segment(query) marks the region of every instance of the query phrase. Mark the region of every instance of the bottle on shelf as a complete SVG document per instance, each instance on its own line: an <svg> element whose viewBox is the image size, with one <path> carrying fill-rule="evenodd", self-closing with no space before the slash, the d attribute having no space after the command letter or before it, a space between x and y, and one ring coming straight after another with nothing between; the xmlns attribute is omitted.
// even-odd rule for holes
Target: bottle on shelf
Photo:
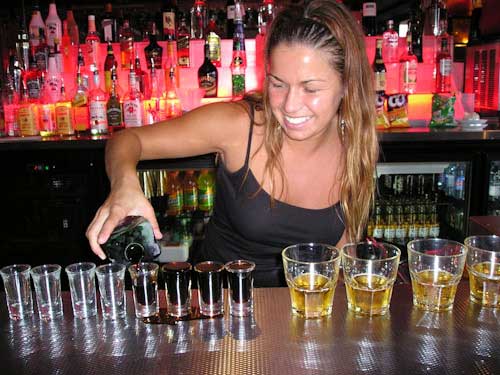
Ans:
<svg viewBox="0 0 500 375"><path fill-rule="evenodd" d="M166 215L175 217L182 213L183 203L183 192L182 185L179 179L179 170L169 171L167 174L167 189L166 193L167 199L167 208Z"/></svg>
<svg viewBox="0 0 500 375"><path fill-rule="evenodd" d="M195 0L194 4L190 11L191 19L191 39L205 39L206 35L208 20L207 9L206 4L204 0Z"/></svg>
<svg viewBox="0 0 500 375"><path fill-rule="evenodd" d="M55 58L56 63L56 67L59 73L63 73L64 66L63 63L63 56L61 50L61 41L56 38L54 41L54 47L53 54Z"/></svg>
<svg viewBox="0 0 500 375"><path fill-rule="evenodd" d="M235 6L235 12L234 27L235 25L233 40L233 48L231 64L232 90L232 97L240 97L244 95L246 87L245 73L247 64L245 42L245 38L243 20L243 5L240 1L236 1Z"/></svg>
<svg viewBox="0 0 500 375"><path fill-rule="evenodd" d="M25 81L28 93L28 97L32 100L37 100L40 98L42 87L42 73L38 67L34 56L32 53L30 60L29 68L25 74L24 81Z"/></svg>
<svg viewBox="0 0 500 375"><path fill-rule="evenodd" d="M42 72L46 72L48 65L48 61L49 49L46 43L45 34L45 30L40 28L39 33L39 41L38 45L34 47L35 60L39 68Z"/></svg>
<svg viewBox="0 0 500 375"><path fill-rule="evenodd" d="M381 204L377 202L375 206L375 215L373 227L373 237L381 239L384 238L385 226L385 220L383 212L382 205Z"/></svg>
<svg viewBox="0 0 500 375"><path fill-rule="evenodd" d="M40 134L38 120L39 122L37 103L29 99L28 90L24 84L23 86L22 95L22 99L19 105L18 112L18 122L20 131L20 135L24 137L31 136L36 136Z"/></svg>
<svg viewBox="0 0 500 375"><path fill-rule="evenodd" d="M235 0L227 0L226 5L226 38L229 39L233 38L234 30L234 20L235 4Z"/></svg>
<svg viewBox="0 0 500 375"><path fill-rule="evenodd" d="M448 93L452 91L451 83L452 71L453 63L448 44L449 41L447 37L443 37L441 40L441 48L436 58L436 93Z"/></svg>
<svg viewBox="0 0 500 375"><path fill-rule="evenodd" d="M88 133L90 123L89 116L89 111L88 104L89 100L88 87L84 83L81 71L82 66L78 65L77 67L76 82L76 91L74 96L72 100L72 104L74 119L74 128L77 134L82 135Z"/></svg>
<svg viewBox="0 0 500 375"><path fill-rule="evenodd" d="M151 88L150 99L144 100L145 114L145 125L153 124L162 120L165 119L165 101L162 92L154 63L152 60L149 64L151 66L150 73L150 84Z"/></svg>
<svg viewBox="0 0 500 375"><path fill-rule="evenodd" d="M164 4L162 8L162 20L163 40L176 40L177 22L177 12L178 12L176 0L165 0Z"/></svg>
<svg viewBox="0 0 500 375"><path fill-rule="evenodd" d="M189 29L187 25L187 20L185 16L181 16L179 26L177 30L177 63L179 67L186 68L190 66L190 33Z"/></svg>
<svg viewBox="0 0 500 375"><path fill-rule="evenodd" d="M114 54L113 47L110 41L108 41L107 48L107 54L104 63L104 69L105 89L106 93L109 93L111 89L112 83L112 71L117 69L117 62Z"/></svg>
<svg viewBox="0 0 500 375"><path fill-rule="evenodd" d="M60 98L61 89L62 83L62 76L57 66L56 56L53 54L49 56L49 64L44 84L45 88L44 93L45 96L50 96L50 101L55 104Z"/></svg>
<svg viewBox="0 0 500 375"><path fill-rule="evenodd" d="M132 61L134 61L134 36L128 19L124 19L122 27L120 29L119 35L120 45L121 67L123 69L128 69Z"/></svg>
<svg viewBox="0 0 500 375"><path fill-rule="evenodd" d="M383 54L383 43L384 43L383 39L376 39L376 50L375 57L374 61L372 65L372 69L374 73L375 90L377 94L378 93L383 92L383 95L385 95L386 85L386 67L384 63Z"/></svg>
<svg viewBox="0 0 500 375"><path fill-rule="evenodd" d="M105 9L101 24L103 40L105 42L111 42L113 43L118 42L118 30L117 21L113 11L112 3L108 1L105 4L104 10Z"/></svg>
<svg viewBox="0 0 500 375"><path fill-rule="evenodd" d="M189 212L195 212L198 208L198 192L197 181L194 170L187 170L185 173L182 184L183 194L183 207L184 211Z"/></svg>
<svg viewBox="0 0 500 375"><path fill-rule="evenodd" d="M48 15L45 21L46 34L46 38L47 38L46 42L49 47L54 47L54 41L56 38L61 41L62 35L62 24L61 20L58 15L57 10L56 4L54 0L50 0L49 7Z"/></svg>
<svg viewBox="0 0 500 375"><path fill-rule="evenodd" d="M20 136L20 130L18 121L19 101L19 96L14 87L12 82L12 78L7 74L2 92L2 102L4 113L4 126L6 135L12 137Z"/></svg>
<svg viewBox="0 0 500 375"><path fill-rule="evenodd" d="M269 30L272 22L274 20L276 13L276 9L274 4L274 0L263 0L262 4L259 6L258 13L258 24L259 34L263 35L267 34L267 30Z"/></svg>
<svg viewBox="0 0 500 375"><path fill-rule="evenodd" d="M107 110L106 107L108 98L106 92L100 88L99 72L96 68L93 73L93 84L91 89L89 93L89 109L90 131L92 135L98 135L107 134L108 132Z"/></svg>
<svg viewBox="0 0 500 375"><path fill-rule="evenodd" d="M45 24L42 18L39 6L39 4L35 2L33 5L32 16L29 25L29 42L32 47L37 47L40 42L40 30L45 30Z"/></svg>
<svg viewBox="0 0 500 375"><path fill-rule="evenodd" d="M405 93L411 94L416 92L417 84L417 77L418 59L413 52L412 36L408 32L406 40L407 45L405 53L402 54L399 60L400 64L399 67L400 71L399 76L399 84L400 92Z"/></svg>
<svg viewBox="0 0 500 375"><path fill-rule="evenodd" d="M148 35L149 41L148 45L144 48L144 52L148 70L149 68L150 70L153 63L156 69L162 69L162 61L163 47L160 46L157 41L157 36L158 32L157 31L156 25L153 21L151 33Z"/></svg>
<svg viewBox="0 0 500 375"><path fill-rule="evenodd" d="M48 79L44 85L42 91L42 95L40 99L39 109L40 127L40 136L45 137L53 136L57 134L57 127L55 117L55 103L59 100L60 96L61 83L52 86ZM55 61L52 55L49 59L49 70L51 66L55 66ZM54 90L57 90L57 95L54 95Z"/></svg>
<svg viewBox="0 0 500 375"><path fill-rule="evenodd" d="M17 94L19 98L21 98L23 85L24 70L19 59L15 50L11 50L9 57L9 63L7 69L7 73L12 83L13 87Z"/></svg>
<svg viewBox="0 0 500 375"><path fill-rule="evenodd" d="M398 33L394 29L394 21L391 19L387 21L387 30L383 34L383 46L382 51L383 55L383 59L385 63L397 63L399 60L398 47L399 41L399 37Z"/></svg>
<svg viewBox="0 0 500 375"><path fill-rule="evenodd" d="M480 21L482 12L483 0L472 0L472 11L470 19L470 24L468 40L468 44L472 44L476 43L481 40L481 32L479 26Z"/></svg>
<svg viewBox="0 0 500 375"><path fill-rule="evenodd" d="M77 69L80 73L82 81L82 85L87 89L85 90L89 90L90 87L91 73L89 66L85 62L85 60L82 49L80 46L78 49L77 65Z"/></svg>
<svg viewBox="0 0 500 375"><path fill-rule="evenodd" d="M207 37L209 45L210 60L211 60L213 64L217 67L221 67L221 45L220 32L217 27L216 23L215 14L212 14L208 23L207 30Z"/></svg>
<svg viewBox="0 0 500 375"><path fill-rule="evenodd" d="M125 95L123 101L123 119L125 127L141 127L144 123L144 118L143 97L140 91L137 87L136 78L135 72L133 66L130 66L129 77L129 90Z"/></svg>
<svg viewBox="0 0 500 375"><path fill-rule="evenodd" d="M500 165L496 162L492 162L490 166L489 175L488 198L488 214L493 215L500 216Z"/></svg>
<svg viewBox="0 0 500 375"><path fill-rule="evenodd" d="M68 9L66 15L67 28L69 37L70 37L71 45L75 46L79 46L79 30L78 25L74 17L73 11L72 9Z"/></svg>
<svg viewBox="0 0 500 375"><path fill-rule="evenodd" d="M96 31L95 19L95 15L88 15L88 32L85 41L86 46L87 50L87 58L86 63L89 65L95 68L90 70L98 69L98 65L100 61L99 51L100 45L100 39Z"/></svg>
<svg viewBox="0 0 500 375"><path fill-rule="evenodd" d="M117 78L117 68L115 65L111 70L111 88L109 94L108 100L106 104L106 113L108 124L109 130L112 131L118 130L123 128L123 116L122 105L120 99L120 95L118 87Z"/></svg>
<svg viewBox="0 0 500 375"><path fill-rule="evenodd" d="M72 103L67 97L65 89L64 81L61 86L61 93L59 101L55 105L55 117L56 121L57 133L62 136L70 136L74 135L73 120L73 116Z"/></svg>
<svg viewBox="0 0 500 375"><path fill-rule="evenodd" d="M215 180L212 172L207 169L202 169L199 175L197 180L198 192L198 207L200 211L208 212L208 213L212 212L214 204L215 192Z"/></svg>
<svg viewBox="0 0 500 375"><path fill-rule="evenodd" d="M139 54L137 52L135 59L134 69L135 73L136 83L138 88L142 94L145 99L149 98L150 94L149 78L147 74L143 69L142 71Z"/></svg>
<svg viewBox="0 0 500 375"><path fill-rule="evenodd" d="M419 63L423 63L423 30L424 26L422 17L423 17L422 9L421 9L419 1L415 1L410 9L409 33L412 39L412 46L413 52L417 57Z"/></svg>
<svg viewBox="0 0 500 375"><path fill-rule="evenodd" d="M69 36L68 29L68 25L67 20L63 20L63 33L60 46L62 61L63 71L68 72L72 71L75 67L76 59L73 58L71 37Z"/></svg>
<svg viewBox="0 0 500 375"><path fill-rule="evenodd" d="M30 49L29 36L24 18L23 16L21 24L18 30L16 44L16 51L22 67L24 71L28 70L29 64L29 57Z"/></svg>
<svg viewBox="0 0 500 375"><path fill-rule="evenodd" d="M438 36L442 34L446 29L443 30L443 27L446 27L446 22L444 22L447 18L446 0L431 0L430 4L427 8L425 13L424 34L429 35Z"/></svg>
<svg viewBox="0 0 500 375"><path fill-rule="evenodd" d="M377 7L375 1L364 1L362 7L362 24L364 32L366 36L373 36L377 35Z"/></svg>
<svg viewBox="0 0 500 375"><path fill-rule="evenodd" d="M218 85L218 76L217 69L210 60L209 47L208 41L206 41L204 47L204 52L205 56L204 61L198 70L198 79L199 87L205 89L205 97L217 97Z"/></svg>
<svg viewBox="0 0 500 375"><path fill-rule="evenodd" d="M175 73L174 68L170 66L168 78L166 85L165 104L165 114L166 118L172 118L180 116L182 114L182 110L179 99L177 95L177 85Z"/></svg>

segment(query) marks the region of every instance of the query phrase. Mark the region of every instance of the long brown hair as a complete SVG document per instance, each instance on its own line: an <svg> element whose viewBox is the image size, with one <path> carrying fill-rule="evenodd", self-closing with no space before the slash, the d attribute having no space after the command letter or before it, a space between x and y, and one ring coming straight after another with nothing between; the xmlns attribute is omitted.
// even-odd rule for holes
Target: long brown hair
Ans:
<svg viewBox="0 0 500 375"><path fill-rule="evenodd" d="M345 161L341 170L340 193L340 200L344 215L348 240L353 241L361 238L367 222L370 208L373 198L374 182L373 178L378 156L378 144L375 126L375 99L371 68L366 53L363 32L347 8L333 0L313 0L304 5L293 5L280 12L273 22L267 40L265 52L266 68L274 48L281 44L302 44L330 53L332 67L341 75L344 87L344 96L340 104L337 128L343 147ZM263 179L269 178L271 183L271 197L280 197L283 193L285 179L281 161L281 150L283 143L283 132L278 130L279 125L270 108L266 81L262 98L265 115L265 133L263 145L268 156L265 166ZM275 191L275 175L281 179L282 192Z"/></svg>

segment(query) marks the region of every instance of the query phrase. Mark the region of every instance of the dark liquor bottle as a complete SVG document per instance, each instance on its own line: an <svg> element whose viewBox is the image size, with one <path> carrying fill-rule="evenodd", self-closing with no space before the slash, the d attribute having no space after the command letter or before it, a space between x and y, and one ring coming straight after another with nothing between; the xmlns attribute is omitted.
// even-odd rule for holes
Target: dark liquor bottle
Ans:
<svg viewBox="0 0 500 375"><path fill-rule="evenodd" d="M163 48L158 44L157 40L157 36L158 32L157 31L156 25L153 21L152 25L152 29L149 35L149 43L144 49L145 57L148 69L151 70L152 61L156 69L162 69L162 54Z"/></svg>
<svg viewBox="0 0 500 375"><path fill-rule="evenodd" d="M453 61L449 49L448 40L447 36L441 39L441 50L436 58L436 93L447 93L451 92L451 85L452 67Z"/></svg>
<svg viewBox="0 0 500 375"><path fill-rule="evenodd" d="M198 77L199 87L205 89L205 97L217 97L218 76L216 68L210 60L210 48L207 40L204 46L204 53L205 57L203 63L198 70Z"/></svg>
<svg viewBox="0 0 500 375"><path fill-rule="evenodd" d="M124 128L123 127L123 113L117 86L117 80L116 67L113 67L111 74L111 89L108 100L106 104L106 112L108 123L109 129L112 131Z"/></svg>
<svg viewBox="0 0 500 375"><path fill-rule="evenodd" d="M481 37L481 33L479 27L479 22L481 17L482 11L482 0L472 0L472 7L473 7L471 16L470 21L469 38L468 43L471 44L475 43L479 41Z"/></svg>
<svg viewBox="0 0 500 375"><path fill-rule="evenodd" d="M423 41L423 32L424 26L422 16L423 18L423 14L418 1L416 1L413 6L410 10L410 19L409 32L411 36L413 53L414 53L420 63L423 62L423 49L422 45Z"/></svg>
<svg viewBox="0 0 500 375"><path fill-rule="evenodd" d="M180 23L177 32L177 50L178 66L183 67L190 67L190 31L187 25L187 20L185 16L180 17Z"/></svg>
<svg viewBox="0 0 500 375"><path fill-rule="evenodd" d="M48 64L48 57L49 51L48 47L46 43L45 34L45 30L43 29L39 29L39 41L38 45L34 46L34 49L35 59L37 63L39 69L43 72L47 70Z"/></svg>
<svg viewBox="0 0 500 375"><path fill-rule="evenodd" d="M234 23L235 1L233 0L227 0L226 7L226 38L232 38L234 33Z"/></svg>
<svg viewBox="0 0 500 375"><path fill-rule="evenodd" d="M371 1L369 2L363 2L362 24L365 35L369 36L373 36L377 35L377 28L376 19L377 13L376 2Z"/></svg>
<svg viewBox="0 0 500 375"><path fill-rule="evenodd" d="M176 40L177 18L177 6L175 0L166 0L162 9L162 20L163 36L164 40Z"/></svg>
<svg viewBox="0 0 500 375"><path fill-rule="evenodd" d="M385 91L386 87L386 67L384 63L382 53L383 43L383 39L376 39L376 49L375 58L372 67L374 73L375 83L375 92Z"/></svg>
<svg viewBox="0 0 500 375"><path fill-rule="evenodd" d="M29 99L37 101L40 97L42 85L42 73L37 64L33 54L30 59L30 63L29 68L25 75L25 80Z"/></svg>
<svg viewBox="0 0 500 375"><path fill-rule="evenodd" d="M104 64L105 91L108 93L110 92L112 84L112 70L117 68L117 62L114 54L112 45L110 41L108 41L107 49L107 53Z"/></svg>
<svg viewBox="0 0 500 375"><path fill-rule="evenodd" d="M105 4L105 12L101 23L103 40L105 42L118 42L118 26L116 18L113 13L112 4L110 1Z"/></svg>

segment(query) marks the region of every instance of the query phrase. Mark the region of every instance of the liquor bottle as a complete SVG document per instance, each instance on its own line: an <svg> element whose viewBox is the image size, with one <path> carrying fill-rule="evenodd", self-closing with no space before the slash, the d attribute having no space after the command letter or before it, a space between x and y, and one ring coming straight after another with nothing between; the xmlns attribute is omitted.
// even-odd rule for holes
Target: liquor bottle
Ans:
<svg viewBox="0 0 500 375"><path fill-rule="evenodd" d="M144 101L144 105L145 115L144 124L149 125L160 121L160 117L161 103L164 107L164 99L162 104L161 102L162 98L162 94L159 85L159 81L156 73L156 69L153 61L150 62L151 67L150 72L150 81L151 87L150 98Z"/></svg>
<svg viewBox="0 0 500 375"><path fill-rule="evenodd" d="M373 237L376 238L382 239L384 237L385 227L385 223L384 219L382 206L378 201L375 207L375 216L373 230Z"/></svg>
<svg viewBox="0 0 500 375"><path fill-rule="evenodd" d="M426 211L425 206L423 203L419 203L417 207L417 211L418 219L417 218L418 226L418 238L427 238L428 236L428 225Z"/></svg>
<svg viewBox="0 0 500 375"><path fill-rule="evenodd" d="M153 21L152 28L151 32L148 37L149 37L149 44L144 48L144 52L147 65L147 69L151 69L151 65L153 62L156 69L162 69L162 58L163 48L158 44L157 39L157 33L156 25Z"/></svg>
<svg viewBox="0 0 500 375"><path fill-rule="evenodd" d="M372 65L372 69L374 73L375 83L375 89L376 93L383 92L385 96L386 84L386 67L384 63L383 54L383 47L384 39L376 39L376 50L375 57L374 61Z"/></svg>
<svg viewBox="0 0 500 375"><path fill-rule="evenodd" d="M117 66L117 64L113 50L113 47L110 41L108 41L107 48L107 53L106 58L104 64L104 69L105 89L106 93L109 93L111 89L112 83L112 70L116 70Z"/></svg>
<svg viewBox="0 0 500 375"><path fill-rule="evenodd" d="M199 87L205 89L205 97L217 97L218 81L218 76L217 69L210 60L209 50L209 46L208 41L206 41L204 47L205 58L203 63L198 70L198 79Z"/></svg>
<svg viewBox="0 0 500 375"><path fill-rule="evenodd" d="M35 59L39 68L42 72L46 72L48 65L48 58L49 50L45 40L45 32L44 28L39 30L40 34L39 41L38 45L34 47Z"/></svg>
<svg viewBox="0 0 500 375"><path fill-rule="evenodd" d="M133 67L131 65L129 75L129 89L124 98L123 103L123 118L125 127L138 127L142 126L144 121L143 117L143 98L141 93L137 88L135 72Z"/></svg>
<svg viewBox="0 0 500 375"><path fill-rule="evenodd" d="M57 70L59 73L63 73L63 67L64 69L63 62L63 56L61 52L61 42L57 37L54 41L54 50L53 54L56 62L56 66Z"/></svg>
<svg viewBox="0 0 500 375"><path fill-rule="evenodd" d="M74 119L74 128L77 133L78 134L82 135L88 132L90 122L89 118L88 99L88 87L84 83L81 71L82 66L78 65L77 69L76 80L76 91L74 96L72 100L72 104Z"/></svg>
<svg viewBox="0 0 500 375"><path fill-rule="evenodd" d="M263 0L262 4L259 6L258 13L258 24L259 34L263 35L267 34L267 32L270 28L271 24L275 17L276 13L276 9L273 0Z"/></svg>
<svg viewBox="0 0 500 375"><path fill-rule="evenodd" d="M104 42L118 42L118 31L117 22L116 18L113 13L112 2L106 2L105 6L105 10L103 18L101 22L102 32Z"/></svg>
<svg viewBox="0 0 500 375"><path fill-rule="evenodd" d="M164 40L175 40L176 36L177 26L176 28L177 20L177 7L176 0L166 0L162 9L162 20L163 36Z"/></svg>
<svg viewBox="0 0 500 375"><path fill-rule="evenodd" d="M190 33L189 29L187 25L187 21L185 16L181 16L179 26L177 32L177 54L178 58L177 60L178 66L185 68L190 67Z"/></svg>
<svg viewBox="0 0 500 375"><path fill-rule="evenodd" d="M393 205L389 204L387 205L386 206L386 223L384 231L384 240L391 242L393 242L395 238L396 232L396 226L397 228L396 221L394 215L394 209Z"/></svg>
<svg viewBox="0 0 500 375"><path fill-rule="evenodd" d="M407 47L406 52L401 55L400 60L400 65L399 84L400 92L405 93L415 93L417 85L417 75L418 61L417 57L413 53L413 48L411 33L407 33Z"/></svg>
<svg viewBox="0 0 500 375"><path fill-rule="evenodd" d="M211 62L217 67L221 67L221 44L220 33L217 28L215 17L211 15L208 25L207 29L208 33L207 37L209 46L209 50L210 58Z"/></svg>
<svg viewBox="0 0 500 375"><path fill-rule="evenodd" d="M143 69L142 71L140 60L138 53L136 54L134 68L135 74L136 84L143 96L143 98L149 98L150 94L149 78L147 74Z"/></svg>
<svg viewBox="0 0 500 375"><path fill-rule="evenodd" d="M213 211L215 192L215 180L213 174L207 169L202 169L199 175L197 180L198 192L198 206L200 211L209 212Z"/></svg>
<svg viewBox="0 0 500 375"><path fill-rule="evenodd" d="M74 46L79 46L79 30L78 25L75 20L74 17L73 11L72 9L68 9L66 14L66 18L68 31L69 38L70 36L71 44Z"/></svg>
<svg viewBox="0 0 500 375"><path fill-rule="evenodd" d="M402 204L399 204L395 206L395 218L396 226L395 237L395 241L399 244L406 244L407 230L404 216L404 212Z"/></svg>
<svg viewBox="0 0 500 375"><path fill-rule="evenodd" d="M128 69L131 63L134 59L134 40L133 33L130 27L129 20L125 19L119 33L120 44L121 66L122 69Z"/></svg>
<svg viewBox="0 0 500 375"><path fill-rule="evenodd" d="M49 79L47 79L43 87L39 106L40 136L45 137L53 136L57 134L57 129L55 117L55 105L56 101L60 99L60 91L61 85L60 81L57 85L52 86ZM52 55L49 59L49 69L53 66L55 66L55 61ZM58 90L55 96L54 90Z"/></svg>
<svg viewBox="0 0 500 375"><path fill-rule="evenodd" d="M482 12L482 6L483 0L472 0L472 12L470 20L469 36L468 41L469 45L476 43L481 40L481 32L479 26L479 24Z"/></svg>
<svg viewBox="0 0 500 375"><path fill-rule="evenodd" d="M166 54L164 72L165 77L165 81L167 81L170 68L174 68L177 84L179 81L179 70L177 67L178 56L177 55L177 40L166 40Z"/></svg>
<svg viewBox="0 0 500 375"><path fill-rule="evenodd" d="M36 136L40 133L39 129L38 118L38 109L35 101L29 100L28 91L25 85L22 91L23 92L22 99L19 105L18 112L18 122L21 136Z"/></svg>
<svg viewBox="0 0 500 375"><path fill-rule="evenodd" d="M434 238L439 238L440 232L440 225L437 210L437 206L438 205L434 204L430 206L430 221L429 225L428 236Z"/></svg>
<svg viewBox="0 0 500 375"><path fill-rule="evenodd" d="M226 38L229 38L227 39L233 38L234 30L234 20L235 4L235 0L227 0L226 5Z"/></svg>
<svg viewBox="0 0 500 375"><path fill-rule="evenodd" d="M387 21L387 30L383 34L383 46L382 51L383 55L383 59L385 63L398 63L399 59L398 49L399 37L398 33L394 29L394 22L392 19Z"/></svg>
<svg viewBox="0 0 500 375"><path fill-rule="evenodd" d="M451 86L452 64L452 59L449 50L447 37L443 37L441 40L441 49L436 58L436 93L447 93L451 92Z"/></svg>
<svg viewBox="0 0 500 375"><path fill-rule="evenodd" d="M29 67L29 57L30 49L29 36L25 22L24 16L18 31L16 43L16 49L17 55L20 60L21 65L24 71L27 71Z"/></svg>
<svg viewBox="0 0 500 375"><path fill-rule="evenodd" d="M38 3L34 3L32 13L31 19L29 25L29 42L32 47L37 47L40 42L40 30L45 30L45 24L42 18L40 10Z"/></svg>
<svg viewBox="0 0 500 375"><path fill-rule="evenodd" d="M89 110L90 130L92 135L96 135L107 134L108 132L107 109L106 110L107 98L107 93L100 88L99 72L96 68L93 73L93 85L89 93Z"/></svg>
<svg viewBox="0 0 500 375"><path fill-rule="evenodd" d="M197 180L195 175L194 170L187 170L185 173L182 184L183 194L183 207L184 211L189 212L195 212L198 208L198 193Z"/></svg>
<svg viewBox="0 0 500 375"><path fill-rule="evenodd" d="M419 63L423 63L423 30L424 26L422 18L422 12L419 1L415 1L413 6L410 9L410 17L409 32L411 36L412 40L412 46L413 52L417 57Z"/></svg>
<svg viewBox="0 0 500 375"><path fill-rule="evenodd" d="M64 81L61 86L61 93L59 101L55 105L55 117L56 121L57 133L62 136L70 136L74 135L73 120L73 116L72 103L67 97L65 89Z"/></svg>
<svg viewBox="0 0 500 375"><path fill-rule="evenodd" d="M362 8L362 23L364 32L366 36L373 36L377 35L377 23L376 19L377 13L376 1L364 1Z"/></svg>
<svg viewBox="0 0 500 375"><path fill-rule="evenodd" d="M58 15L55 1L51 0L49 4L49 10L48 15L45 21L46 35L47 40L46 42L49 47L54 47L54 39L61 40L62 36L62 24L61 20Z"/></svg>
<svg viewBox="0 0 500 375"><path fill-rule="evenodd" d="M23 86L24 71L18 58L17 54L15 50L10 50L9 61L7 72L10 77L13 87L17 94L19 98L21 98Z"/></svg>
<svg viewBox="0 0 500 375"><path fill-rule="evenodd" d="M408 222L408 240L412 240L417 238L419 230L417 212L416 208L414 204L409 204L407 207L407 212L406 214Z"/></svg>
<svg viewBox="0 0 500 375"><path fill-rule="evenodd" d="M75 66L76 61L73 57L72 52L72 45L71 38L68 31L68 25L67 20L63 20L63 33L60 48L62 56L63 64L63 71L69 72L73 70Z"/></svg>
<svg viewBox="0 0 500 375"><path fill-rule="evenodd" d="M444 22L447 18L446 0L431 0L431 4L426 10L424 28L424 34L429 35L438 36L442 34L446 29L442 30L446 26L446 22Z"/></svg>
<svg viewBox="0 0 500 375"><path fill-rule="evenodd" d="M236 1L235 6L235 12L234 27L235 25L233 40L233 49L231 65L232 89L232 97L240 97L244 95L245 91L245 72L247 64L246 57L245 39L243 21L243 5L240 1Z"/></svg>
<svg viewBox="0 0 500 375"><path fill-rule="evenodd" d="M18 121L19 101L19 96L15 90L12 82L12 78L7 74L2 92L2 102L4 113L4 120L5 134L8 136L15 137L20 136L20 130Z"/></svg>
<svg viewBox="0 0 500 375"><path fill-rule="evenodd" d="M90 70L98 69L98 65L100 61L99 56L100 39L96 32L95 19L95 15L88 15L88 32L85 41L86 46L87 50L87 55L88 57L86 61L87 64L95 68Z"/></svg>
<svg viewBox="0 0 500 375"><path fill-rule="evenodd" d="M44 95L50 97L50 102L53 103L57 102L60 98L61 87L62 83L62 76L57 66L56 58L53 54L49 56L49 64L47 74L45 80L44 87L45 85L45 90Z"/></svg>
<svg viewBox="0 0 500 375"><path fill-rule="evenodd" d="M28 93L28 97L32 100L37 100L40 98L42 86L42 73L38 67L34 55L31 55L30 61L29 68L25 75L24 79L25 81Z"/></svg>
<svg viewBox="0 0 500 375"><path fill-rule="evenodd" d="M118 130L123 128L123 115L122 106L120 101L120 97L117 80L116 66L111 69L111 88L106 106L106 113L108 124L109 130L112 131Z"/></svg>
<svg viewBox="0 0 500 375"><path fill-rule="evenodd" d="M91 77L90 75L90 71L89 66L85 64L85 59L81 48L79 47L78 51L77 66L81 75L82 83L82 85L87 89L85 90L89 90Z"/></svg>
<svg viewBox="0 0 500 375"><path fill-rule="evenodd" d="M206 4L204 0L195 0L194 4L190 11L191 19L191 39L205 39L207 29L207 25L208 21Z"/></svg>
<svg viewBox="0 0 500 375"><path fill-rule="evenodd" d="M173 118L182 115L182 110L179 99L177 95L177 83L174 68L170 67L168 79L166 85L166 101L165 106L166 118Z"/></svg>
<svg viewBox="0 0 500 375"><path fill-rule="evenodd" d="M167 216L177 216L181 214L183 206L183 192L182 185L179 179L179 170L169 171L167 174L167 189L166 193L167 197L167 210L166 212Z"/></svg>

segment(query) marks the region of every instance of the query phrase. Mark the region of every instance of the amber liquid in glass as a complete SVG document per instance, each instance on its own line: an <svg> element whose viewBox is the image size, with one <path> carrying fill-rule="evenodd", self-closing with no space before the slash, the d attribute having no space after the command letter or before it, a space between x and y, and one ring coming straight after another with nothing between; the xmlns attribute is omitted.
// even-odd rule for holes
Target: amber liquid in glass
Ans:
<svg viewBox="0 0 500 375"><path fill-rule="evenodd" d="M433 270L426 270L411 274L412 275L413 301L414 305L425 310L434 311L444 311L452 309L458 283L460 278L446 271L442 270L435 271Z"/></svg>
<svg viewBox="0 0 500 375"><path fill-rule="evenodd" d="M470 299L474 302L487 307L500 307L500 264L493 264L490 262L481 262L468 267L470 290Z"/></svg>
<svg viewBox="0 0 500 375"><path fill-rule="evenodd" d="M318 274L311 274L307 273L298 276L294 279L289 287L291 295L292 311L296 314L305 318L318 318L322 316L329 315L331 312L335 288L336 284L336 280L329 279L325 276Z"/></svg>
<svg viewBox="0 0 500 375"><path fill-rule="evenodd" d="M393 286L387 277L380 275L358 274L351 279L346 281L346 289L349 309L359 314L372 315L382 315L386 313L389 307Z"/></svg>

